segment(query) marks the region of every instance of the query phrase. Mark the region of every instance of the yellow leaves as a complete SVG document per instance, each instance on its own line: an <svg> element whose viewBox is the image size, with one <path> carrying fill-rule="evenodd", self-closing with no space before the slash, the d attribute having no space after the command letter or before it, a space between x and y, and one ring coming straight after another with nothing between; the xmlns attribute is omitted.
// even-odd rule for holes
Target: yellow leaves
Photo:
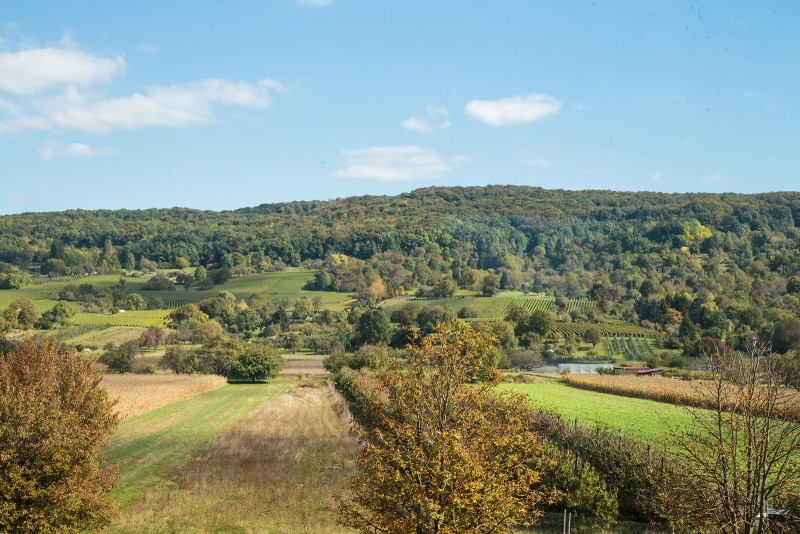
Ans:
<svg viewBox="0 0 800 534"><path fill-rule="evenodd" d="M539 444L538 437L528 430L527 412L517 397L497 395L486 386L475 387L469 384L482 369L484 353L492 347L492 338L460 322L438 326L436 331L410 347L409 370L389 369L379 374L377 379L384 391L362 395L358 408L365 416L370 425L362 434L367 441L358 462L360 470L351 482L352 500L343 504L339 521L369 533L378 528L391 532L503 532L526 516L541 499L541 495L530 489L539 475L527 466Z"/></svg>

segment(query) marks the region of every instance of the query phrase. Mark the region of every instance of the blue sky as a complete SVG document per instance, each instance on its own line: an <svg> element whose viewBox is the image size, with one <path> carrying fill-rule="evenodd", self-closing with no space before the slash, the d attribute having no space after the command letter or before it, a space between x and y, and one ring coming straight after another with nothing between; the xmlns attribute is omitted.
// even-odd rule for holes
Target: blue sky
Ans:
<svg viewBox="0 0 800 534"><path fill-rule="evenodd" d="M0 21L0 214L80 208L136 208L180 206L220 210L280 201L397 193L431 185L523 184L548 188L726 192L800 190L800 2L562 1L433 2L374 0L288 0L221 2L43 2L30 0L5 4Z"/></svg>

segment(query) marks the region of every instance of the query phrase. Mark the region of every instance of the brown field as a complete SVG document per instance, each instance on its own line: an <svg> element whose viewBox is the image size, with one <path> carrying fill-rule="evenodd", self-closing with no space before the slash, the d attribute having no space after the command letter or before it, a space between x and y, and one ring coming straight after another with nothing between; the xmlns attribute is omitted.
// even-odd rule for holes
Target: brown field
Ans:
<svg viewBox="0 0 800 534"><path fill-rule="evenodd" d="M290 392L264 402L252 410L231 429L213 439L156 492L150 493L131 505L130 510L114 528L115 532L219 532L333 533L353 531L336 525L337 505L336 496L344 495L347 478L353 473L357 444L349 429L349 413L330 385L320 380L303 380Z"/></svg>
<svg viewBox="0 0 800 534"><path fill-rule="evenodd" d="M126 374L122 375L112 374L104 374L102 383L111 397L117 399L116 409L122 418L142 413L178 400L186 399L207 391L218 388L226 384L226 378L212 375L180 375L164 372L159 372L151 375Z"/></svg>
<svg viewBox="0 0 800 534"><path fill-rule="evenodd" d="M577 375L566 375L561 379L569 385L583 389L604 393L647 399L679 405L700 407L713 408L709 401L710 397L707 393L711 384L703 381L687 381L657 376L609 375ZM782 398L787 408L781 416L786 419L800 420L800 394L786 389Z"/></svg>
<svg viewBox="0 0 800 534"><path fill-rule="evenodd" d="M298 374L311 375L318 375L327 373L321 362L326 357L322 355L296 354L283 354L284 363L284 367L280 374L285 375L294 375Z"/></svg>
<svg viewBox="0 0 800 534"><path fill-rule="evenodd" d="M145 328L136 327L114 326L109 328L89 332L82 334L70 339L69 342L74 345L79 344L101 348L109 342L118 344L140 338L145 331Z"/></svg>

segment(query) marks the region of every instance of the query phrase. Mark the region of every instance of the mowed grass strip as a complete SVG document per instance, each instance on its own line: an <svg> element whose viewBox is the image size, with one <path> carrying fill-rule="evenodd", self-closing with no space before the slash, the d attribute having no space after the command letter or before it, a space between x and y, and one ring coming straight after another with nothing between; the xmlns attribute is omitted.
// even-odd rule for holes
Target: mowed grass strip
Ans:
<svg viewBox="0 0 800 534"><path fill-rule="evenodd" d="M193 454L215 436L229 429L248 412L266 399L275 397L289 390L292 382L285 379L278 379L267 384L245 384L227 385L189 399L175 402L139 415L127 418L120 423L105 452L110 463L118 465L121 477L110 498L115 507L124 514L130 504L152 492L156 492L170 481L175 472L187 462Z"/></svg>
<svg viewBox="0 0 800 534"><path fill-rule="evenodd" d="M349 430L349 416L341 401L330 385L322 380L293 381L297 387L274 398L268 399L253 409L229 430L214 437L168 480L131 504L112 528L113 532L259 532L282 533L335 533L352 531L336 525L337 505L336 496L344 493L347 478L352 474L358 444Z"/></svg>
<svg viewBox="0 0 800 534"><path fill-rule="evenodd" d="M649 400L607 394L570 387L559 379L538 378L537 382L529 384L500 384L499 389L517 391L528 396L531 406L554 411L562 415L567 420L578 420L579 425L589 425L600 424L615 429L628 436L653 445L668 445L671 439L670 427L681 431L691 425L691 417L684 408L670 404Z"/></svg>

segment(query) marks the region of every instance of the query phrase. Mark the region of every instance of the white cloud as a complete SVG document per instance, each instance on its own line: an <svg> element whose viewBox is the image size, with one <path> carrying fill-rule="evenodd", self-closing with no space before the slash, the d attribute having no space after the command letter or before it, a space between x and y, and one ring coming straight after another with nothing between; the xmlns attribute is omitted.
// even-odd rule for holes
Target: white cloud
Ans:
<svg viewBox="0 0 800 534"><path fill-rule="evenodd" d="M522 123L530 123L558 113L563 106L556 98L543 94L530 94L522 96L516 96L492 101L486 100L473 100L466 105L465 113L470 116L492 126L498 126Z"/></svg>
<svg viewBox="0 0 800 534"><path fill-rule="evenodd" d="M31 100L31 112L0 123L0 133L32 129L52 130L59 129L73 129L87 132L104 133L117 129L134 130L150 126L184 127L208 123L214 119L213 109L215 104L261 109L269 108L272 104L271 93L284 91L280 83L270 80L262 80L256 83L234 82L218 79L208 79L197 82L163 87L156 86L127 96L108 98L95 98L72 86L56 96Z"/></svg>
<svg viewBox="0 0 800 534"><path fill-rule="evenodd" d="M102 149L96 149L87 144L81 143L64 144L56 141L47 141L39 148L39 155L42 160L50 161L56 158L76 158L91 157L110 156L114 154L113 150L108 148Z"/></svg>
<svg viewBox="0 0 800 534"><path fill-rule="evenodd" d="M41 48L24 50L13 53L0 53L0 90L17 95L25 95L34 94L53 87L62 86L84 86L108 82L113 76L126 70L127 66L124 59L118 55L111 58L95 56L76 49L64 48Z"/></svg>
<svg viewBox="0 0 800 534"><path fill-rule="evenodd" d="M141 42L136 44L136 50L141 53L151 55L158 54L160 50L157 46L147 43Z"/></svg>
<svg viewBox="0 0 800 534"><path fill-rule="evenodd" d="M416 180L423 179L437 179L453 169L433 150L412 145L413 146L386 146L347 150L343 151L342 155L347 159L346 167L333 173L333 176L357 179L370 179L387 182Z"/></svg>
<svg viewBox="0 0 800 534"><path fill-rule="evenodd" d="M437 130L446 129L450 127L451 123L446 117L449 115L449 111L444 107L436 105L429 105L426 109L426 114L424 117L414 116L410 116L402 122L402 126L407 129L421 133L431 133Z"/></svg>
<svg viewBox="0 0 800 534"><path fill-rule="evenodd" d="M42 48L28 48L14 53L0 53L0 94L5 92L9 97L0 99L0 134L33 129L54 131L67 130L102 133L118 130L134 130L152 126L183 127L209 123L215 119L214 111L217 106L234 106L242 108L265 109L272 105L272 94L285 91L280 83L266 79L254 83L211 78L203 80L167 86L152 86L132 94L116 96L105 94L97 88L128 68L123 56L103 57L80 51L65 37L60 47ZM157 52L157 48L146 43L139 43L136 48L149 54Z"/></svg>
<svg viewBox="0 0 800 534"><path fill-rule="evenodd" d="M649 180L655 182L660 181L663 176L664 176L664 172L660 170L654 172L649 175Z"/></svg>
<svg viewBox="0 0 800 534"><path fill-rule="evenodd" d="M297 5L306 5L310 6L321 7L327 6L333 4L334 0L296 0Z"/></svg>
<svg viewBox="0 0 800 534"><path fill-rule="evenodd" d="M402 124L403 127L410 130L422 133L432 133L434 130L425 120L416 116L411 116L404 120Z"/></svg>

